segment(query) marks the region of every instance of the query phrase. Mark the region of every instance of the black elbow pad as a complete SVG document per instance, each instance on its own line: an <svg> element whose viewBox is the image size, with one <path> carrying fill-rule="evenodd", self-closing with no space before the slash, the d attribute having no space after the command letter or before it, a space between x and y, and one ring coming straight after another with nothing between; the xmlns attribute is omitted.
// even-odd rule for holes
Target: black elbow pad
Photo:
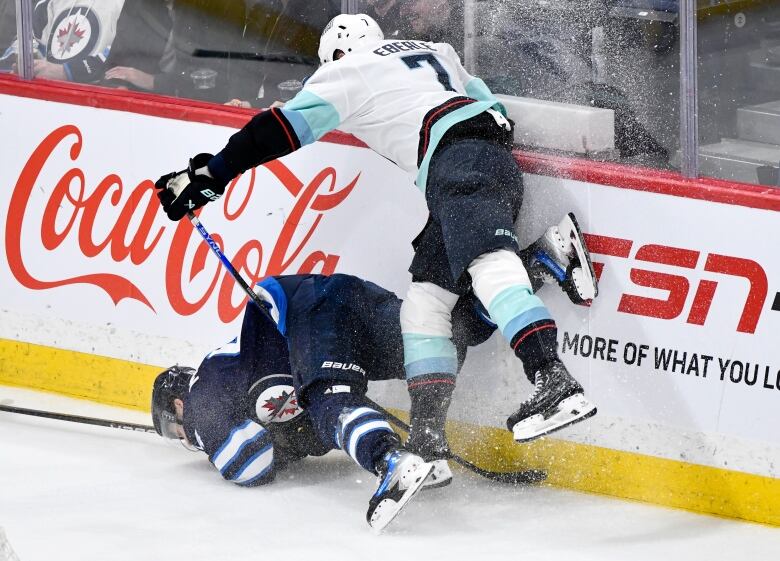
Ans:
<svg viewBox="0 0 780 561"><path fill-rule="evenodd" d="M301 143L294 129L290 123L279 109L275 108L263 112L253 117L249 123L231 137L227 145L219 154L229 172L234 176L247 170L290 153L301 147Z"/></svg>

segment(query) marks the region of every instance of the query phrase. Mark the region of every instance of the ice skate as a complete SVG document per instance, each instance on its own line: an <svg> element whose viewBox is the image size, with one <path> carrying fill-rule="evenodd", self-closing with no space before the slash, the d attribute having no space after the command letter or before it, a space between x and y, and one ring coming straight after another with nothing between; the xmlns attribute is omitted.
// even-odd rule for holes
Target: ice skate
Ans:
<svg viewBox="0 0 780 561"><path fill-rule="evenodd" d="M367 521L374 530L381 531L396 517L409 501L420 489L432 470L433 465L424 461L421 457L403 450L394 450L386 455L381 461L379 486L370 501L367 513Z"/></svg>
<svg viewBox="0 0 780 561"><path fill-rule="evenodd" d="M429 462L433 467L429 476L423 484L423 490L427 490L444 487L448 485L452 482L452 473L447 460L440 459L438 460L430 460Z"/></svg>
<svg viewBox="0 0 780 561"><path fill-rule="evenodd" d="M434 466L423 486L424 490L442 487L450 484L452 480L452 473L447 460L452 456L444 433L427 424L423 421L416 421L412 427L405 448L411 452L418 455Z"/></svg>
<svg viewBox="0 0 780 561"><path fill-rule="evenodd" d="M526 442L572 425L596 414L596 406L586 398L582 387L568 372L562 362L556 360L549 363L535 374L535 389L533 393L507 421L507 428L513 432L514 439L519 442Z"/></svg>
<svg viewBox="0 0 780 561"><path fill-rule="evenodd" d="M530 261L529 273L537 283L558 283L574 304L587 304L598 295L598 284L587 247L584 242L584 238L573 213L568 213L557 226L551 226L528 250L526 259Z"/></svg>

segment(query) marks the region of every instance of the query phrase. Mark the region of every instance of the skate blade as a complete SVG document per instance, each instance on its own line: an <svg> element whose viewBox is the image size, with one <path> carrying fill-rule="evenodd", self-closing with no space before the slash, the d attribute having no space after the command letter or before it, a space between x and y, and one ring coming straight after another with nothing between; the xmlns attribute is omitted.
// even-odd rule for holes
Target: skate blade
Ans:
<svg viewBox="0 0 780 561"><path fill-rule="evenodd" d="M379 533L393 521L405 506L422 487L434 467L431 463L422 463L416 469L413 474L407 474L412 477L413 481L402 497L397 502L390 499L385 499L378 504L373 512L369 523L375 533Z"/></svg>
<svg viewBox="0 0 780 561"><path fill-rule="evenodd" d="M580 302L574 302L579 305L590 306L595 296L594 283L588 279L588 276L583 267L577 267L571 271L571 282L574 284L575 290Z"/></svg>
<svg viewBox="0 0 780 561"><path fill-rule="evenodd" d="M430 474L425 481L422 487L423 491L445 487L452 482L452 472L446 460L432 460L433 468Z"/></svg>
<svg viewBox="0 0 780 561"><path fill-rule="evenodd" d="M596 405L591 402L580 393L565 399L553 410L546 415L540 414L534 415L515 424L512 431L516 442L527 442L564 428L593 416L597 411Z"/></svg>
<svg viewBox="0 0 780 561"><path fill-rule="evenodd" d="M580 295L584 301L593 300L598 294L598 283L584 238L576 220L575 214L571 212L565 217L564 222L569 222L568 226L569 232L569 240L574 247L578 258L582 277L581 284L576 284L578 291L581 286L583 290Z"/></svg>

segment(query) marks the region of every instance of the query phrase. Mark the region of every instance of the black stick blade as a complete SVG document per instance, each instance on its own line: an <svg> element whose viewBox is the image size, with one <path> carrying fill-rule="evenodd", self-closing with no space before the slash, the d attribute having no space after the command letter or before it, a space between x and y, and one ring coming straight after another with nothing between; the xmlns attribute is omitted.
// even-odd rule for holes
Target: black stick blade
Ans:
<svg viewBox="0 0 780 561"><path fill-rule="evenodd" d="M530 469L518 471L502 472L486 470L479 467L454 454L451 459L465 468L485 478L502 483L516 485L527 485L540 483L547 479L547 472L544 470L534 469Z"/></svg>

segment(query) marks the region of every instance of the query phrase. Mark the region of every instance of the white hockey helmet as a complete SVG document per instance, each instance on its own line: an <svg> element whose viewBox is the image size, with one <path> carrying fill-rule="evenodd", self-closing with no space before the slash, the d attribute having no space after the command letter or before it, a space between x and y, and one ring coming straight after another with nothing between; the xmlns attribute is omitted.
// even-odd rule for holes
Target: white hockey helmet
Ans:
<svg viewBox="0 0 780 561"><path fill-rule="evenodd" d="M375 20L366 14L340 14L331 20L325 27L320 40L318 54L322 65L335 59L334 54L338 49L346 55L365 44L384 39L384 34Z"/></svg>

